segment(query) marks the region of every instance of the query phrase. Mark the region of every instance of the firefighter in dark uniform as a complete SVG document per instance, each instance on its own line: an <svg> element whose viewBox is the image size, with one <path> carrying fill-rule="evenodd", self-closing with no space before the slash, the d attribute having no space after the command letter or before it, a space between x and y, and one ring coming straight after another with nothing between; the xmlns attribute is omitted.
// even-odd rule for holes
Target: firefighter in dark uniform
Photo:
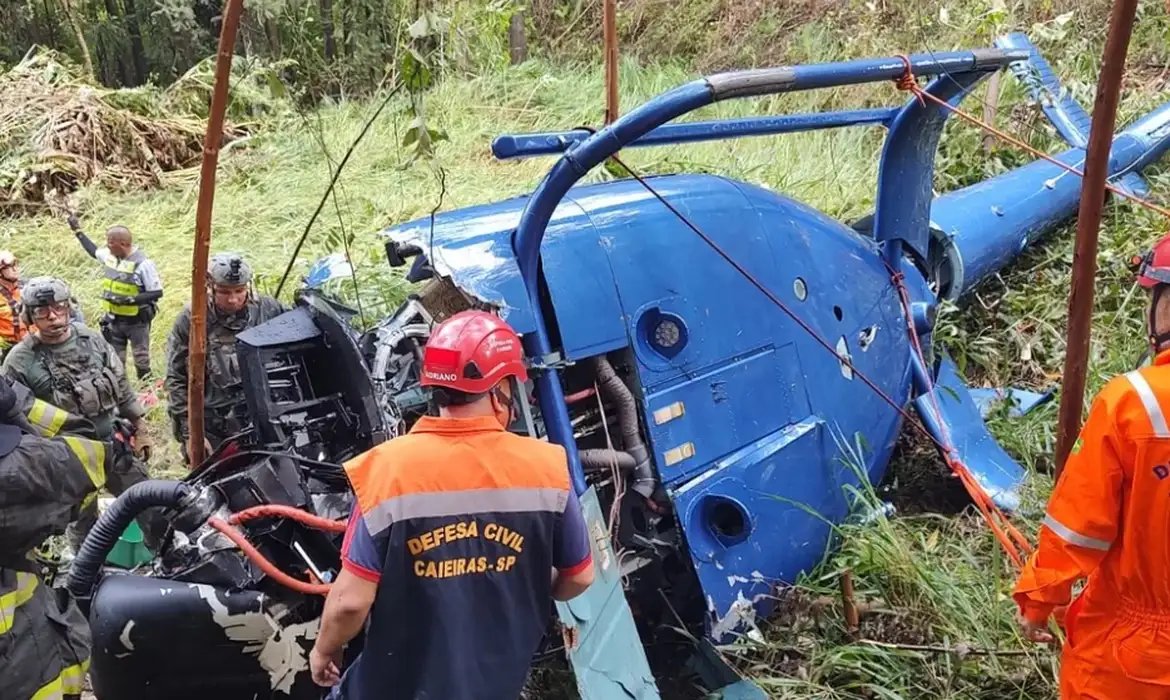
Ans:
<svg viewBox="0 0 1170 700"><path fill-rule="evenodd" d="M89 420L91 427L86 430L75 430L74 434L105 442L119 437L126 441L133 440L141 460L149 459L151 446L143 424L144 411L132 389L121 364L111 347L97 332L71 320L71 296L65 282L51 277L37 277L28 281L24 290L21 316L31 332L5 356L1 372L9 379L24 385L42 403L41 413L60 410L45 419L48 427L55 427L54 433L63 431L65 416L71 413ZM69 560L97 519L96 499L81 510L80 520L68 529L65 559ZM125 482L111 483L111 492L118 495L131 484L148 478L144 462L135 459L121 470L135 478Z"/></svg>
<svg viewBox="0 0 1170 700"><path fill-rule="evenodd" d="M213 255L209 261L207 279L209 301L208 306L204 409L205 452L209 452L229 437L243 430L248 424L242 383L235 345L237 333L272 319L287 310L273 297L252 294L252 269L240 255L231 252ZM165 385L175 438L182 444L184 456L189 459L188 386L188 362L190 338L191 311L189 303L175 320L169 337L167 370Z"/></svg>
<svg viewBox="0 0 1170 700"><path fill-rule="evenodd" d="M11 384L0 377L0 483L0 575L0 696L13 700L42 700L79 697L90 661L90 637L86 619L65 592L47 585L32 554L49 536L62 533L84 501L92 500L116 470L118 446L73 436L46 438L28 432Z"/></svg>
<svg viewBox="0 0 1170 700"><path fill-rule="evenodd" d="M435 327L424 350L421 384L432 388L441 415L422 417L407 435L383 443L344 464L358 500L343 542L343 567L330 590L309 664L315 683L336 688L330 698L394 700L514 700L520 696L532 658L549 623L552 599L567 600L583 592L593 581L593 562L584 516L570 482L566 455L563 447L505 431L515 417L513 397L521 397L516 384L527 379L519 337L501 319L484 311L465 311ZM365 627L364 648L341 678L342 650Z"/></svg>

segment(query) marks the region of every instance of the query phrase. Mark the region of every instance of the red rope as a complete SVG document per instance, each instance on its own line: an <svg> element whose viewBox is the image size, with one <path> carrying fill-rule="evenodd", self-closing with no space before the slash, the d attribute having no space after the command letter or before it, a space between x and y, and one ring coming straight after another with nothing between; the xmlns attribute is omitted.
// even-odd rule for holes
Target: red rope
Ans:
<svg viewBox="0 0 1170 700"><path fill-rule="evenodd" d="M1024 559L1021 549L1025 555L1033 551L1030 542L1012 523L981 486L958 456L950 436L946 423L941 418L942 413L934 383L926 373L927 392L941 435L941 440L936 440L942 451L945 463L959 479L1004 550L1017 567L1022 566ZM894 270L886 263L893 282L899 293L911 346L921 366L927 367L924 353L912 320L911 303L902 273Z"/></svg>
<svg viewBox="0 0 1170 700"><path fill-rule="evenodd" d="M967 113L946 101L924 90L918 83L913 73L910 59L905 55L899 55L905 67L904 73L893 81L900 90L912 92L923 105L923 99L928 99L961 118L977 126L1000 139L1005 141L1078 177L1084 177L1083 171L1065 163L994 127ZM1128 199L1145 208L1170 218L1170 209L1164 208L1134 194L1126 192L1111 184L1106 182L1105 189L1123 198Z"/></svg>

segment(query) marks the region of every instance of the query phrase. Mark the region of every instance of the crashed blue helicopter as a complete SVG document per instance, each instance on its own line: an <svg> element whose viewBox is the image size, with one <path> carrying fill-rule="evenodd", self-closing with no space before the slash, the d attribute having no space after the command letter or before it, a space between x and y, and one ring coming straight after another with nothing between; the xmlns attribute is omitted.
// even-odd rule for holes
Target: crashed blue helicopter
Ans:
<svg viewBox="0 0 1170 700"><path fill-rule="evenodd" d="M1081 182L1042 160L935 199L932 189L935 152L949 111L926 99L887 108L693 122L673 121L713 102L898 79L907 67L894 57L715 74L680 86L633 110L602 130L501 136L491 146L498 159L560 155L531 196L441 213L385 230L387 259L422 286L392 315L361 334L349 327L349 312L325 293L331 279L351 273L339 257L320 261L310 272L294 310L238 336L251 432L212 455L180 484L160 488L149 502L121 496L102 517L72 566L68 587L89 615L94 637L92 676L99 698L316 698L306 664L321 600L280 587L208 524L255 506L277 502L337 520L348 515L352 496L338 464L367 447L405 432L430 406L417 380L422 347L434 322L465 308L495 309L522 334L534 376L513 429L562 444L593 535L596 582L584 595L557 607L561 634L549 634L547 654L558 655L562 635L582 699L660 698L652 640L659 625L681 622L699 632L702 683L731 699L761 696L718 662L713 646L745 631L773 609L775 590L818 564L832 546L831 526L854 515L848 488L882 480L911 406L937 441L949 445L999 507L1014 509L1025 473L991 437L954 362L930 346L938 304L961 297L1076 212ZM885 127L875 212L850 227L782 194L721 176L668 175L577 185L584 175L623 149L857 126ZM911 56L908 64L929 94L956 105L986 77L1006 67L1023 80L1071 148L1056 157L1073 166L1083 161L1090 123L1082 108L1062 92L1053 71L1023 35L1013 33L994 48ZM240 524L255 546L276 568L329 582L339 569L337 540L287 521ZM1147 190L1139 173L1170 148L1170 104L1117 134L1109 167L1115 184L1133 193ZM152 564L130 574L106 575L99 569L123 528L146 506L177 508L173 533ZM181 619L189 654L164 644Z"/></svg>
<svg viewBox="0 0 1170 700"><path fill-rule="evenodd" d="M948 110L913 100L893 108L699 122L673 121L716 101L898 79L905 67L897 58L733 72L694 81L651 100L595 134L585 130L497 137L491 148L499 159L561 154L532 196L444 213L387 230L391 261L417 254L410 278L441 277L475 301L497 309L523 336L535 369L539 409L534 432L569 448L571 473L595 528L599 581L587 594L558 608L563 624L576 629L577 643L570 653L583 698L656 697L621 586L636 590L639 572L649 570L651 592L662 586L662 560L675 552L697 579L706 632L717 643L769 611L776 583L789 582L822 560L832 525L850 515L845 486L858 483L847 443L864 436L863 471L874 484L882 479L905 418L896 408L913 404L932 436L955 451L1000 508L1015 508L1024 472L990 436L955 364L946 355L915 355L907 328L928 349L938 301L956 299L1013 261L1028 246L1076 213L1081 181L1043 160L938 198L932 196L933 159ZM621 149L862 125L886 127L874 214L850 227L781 194L722 177L677 174L574 187L585 174ZM1023 35L1013 33L989 49L911 57L913 74L932 78L925 90L955 105L989 74L1006 66L1022 79L1072 148L1057 157L1066 164L1082 165L1089 128L1088 114L1060 89L1053 71ZM1118 134L1109 165L1115 185L1145 193L1139 172L1170 148L1170 105ZM623 451L618 494L604 452L616 444ZM606 537L612 500L620 503L616 538ZM891 272L900 272L909 293L909 309L901 303ZM614 410L595 400L572 400L594 385ZM601 409L603 430L592 430L583 412Z"/></svg>

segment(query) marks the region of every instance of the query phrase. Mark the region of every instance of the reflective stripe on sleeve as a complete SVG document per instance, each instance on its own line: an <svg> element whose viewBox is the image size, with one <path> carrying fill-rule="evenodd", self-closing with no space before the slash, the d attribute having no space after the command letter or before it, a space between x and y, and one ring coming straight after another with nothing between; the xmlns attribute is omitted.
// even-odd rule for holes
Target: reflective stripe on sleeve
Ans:
<svg viewBox="0 0 1170 700"><path fill-rule="evenodd" d="M55 437L66 421L68 413L51 404L36 398L27 416L33 427L38 429L42 437Z"/></svg>
<svg viewBox="0 0 1170 700"><path fill-rule="evenodd" d="M1134 370L1125 375L1135 389L1149 417L1155 436L1161 438L1170 438L1170 428L1167 424L1164 414L1156 396L1146 380L1139 371Z"/></svg>
<svg viewBox="0 0 1170 700"><path fill-rule="evenodd" d="M16 586L14 590L0 596L0 635L6 634L13 626L17 609L32 599L38 585L36 576L30 573L16 572Z"/></svg>
<svg viewBox="0 0 1170 700"><path fill-rule="evenodd" d="M1097 550L1106 551L1111 547L1111 542L1087 536L1077 532L1057 520L1051 514L1046 514L1043 523L1059 537L1069 544Z"/></svg>
<svg viewBox="0 0 1170 700"><path fill-rule="evenodd" d="M30 700L58 700L69 695L80 695L83 689L84 681L89 665L88 660L79 664L67 667L55 678L37 691Z"/></svg>
<svg viewBox="0 0 1170 700"><path fill-rule="evenodd" d="M101 488L105 483L106 477L104 469L105 461L105 445L101 442L70 436L66 436L62 438L82 464L95 487Z"/></svg>

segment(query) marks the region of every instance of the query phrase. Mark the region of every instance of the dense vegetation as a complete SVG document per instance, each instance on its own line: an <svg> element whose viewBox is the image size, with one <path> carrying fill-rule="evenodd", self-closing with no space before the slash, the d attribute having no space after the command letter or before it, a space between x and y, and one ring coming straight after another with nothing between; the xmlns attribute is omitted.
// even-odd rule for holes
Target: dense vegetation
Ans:
<svg viewBox="0 0 1170 700"><path fill-rule="evenodd" d="M221 160L213 249L242 249L258 264L261 288L272 289L342 155L402 75L420 78L391 100L351 159L294 269L297 275L319 254L348 248L358 263L364 311L372 317L400 299L408 287L386 270L375 230L428 213L530 191L550 161L495 162L486 147L494 134L599 123L604 112L598 0L255 0L248 2L230 117L238 136ZM1056 664L1051 651L1027 646L1016 634L1008 595L1013 573L979 520L968 515L906 514L842 530L844 550L797 589L784 593L782 613L728 655L777 698L1054 698ZM622 0L619 4L622 103L628 107L707 70L989 45L1003 31L1026 30L1083 105L1091 104L1108 9L1106 0L953 0L946 2L871 0ZM66 91L92 90L117 114L184 124L205 115L218 10L209 0L23 0L0 7L0 63L17 64L34 43L54 49L56 84ZM27 274L58 273L72 281L91 314L99 271L75 244L61 216L64 205L76 209L94 234L115 222L128 225L159 264L168 288L154 334L156 361L161 362L166 330L187 296L197 174L193 162L177 163L127 188L107 176L79 177L52 194L27 195L36 205L12 207L0 221L0 246L15 249ZM946 314L938 337L976 384L1046 387L1060 381L1072 237L1065 229ZM873 204L880 130L844 130L707 145L631 150L625 160L645 172L698 171L723 173L785 191L847 221L865 215ZM1143 298L1130 282L1124 260L1166 230L1165 222L1125 204L1111 205L1102 234L1089 389L1132 365L1143 347ZM1162 2L1141 3L1119 122L1124 123L1168 98L1170 19ZM1030 159L957 122L949 127L940 152L936 187L941 191L974 182ZM1036 475L1022 520L1032 530L1047 488L1056 412L1053 403L1021 419L991 418L996 437ZM889 84L712 107L704 116L822 109L839 105L890 104L905 98ZM946 493L953 489L935 453L907 440L887 491L872 491L869 499L892 498L908 489ZM26 181L31 167L46 157L34 131L19 131L0 105L0 187ZM1003 76L997 123L1045 149L1061 145L1012 78ZM863 608L862 637L883 643L849 642L835 588L844 569L851 569ZM507 27L518 11L528 35L528 60L511 66ZM1170 192L1170 179L1159 170L1150 181L1159 198ZM163 408L151 416L162 440ZM172 446L157 468L175 461Z"/></svg>

